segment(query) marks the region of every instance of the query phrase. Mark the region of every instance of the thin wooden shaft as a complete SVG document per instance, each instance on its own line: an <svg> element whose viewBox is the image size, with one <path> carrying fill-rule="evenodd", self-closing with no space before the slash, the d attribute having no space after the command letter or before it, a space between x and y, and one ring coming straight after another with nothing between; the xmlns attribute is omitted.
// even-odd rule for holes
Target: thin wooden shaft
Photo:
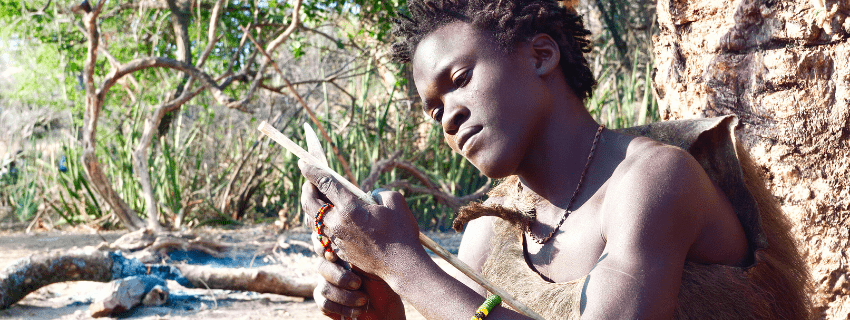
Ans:
<svg viewBox="0 0 850 320"><path fill-rule="evenodd" d="M539 320L544 320L544 318L529 308L505 291L497 287L462 261L440 246L420 231L419 238L421 244L448 262L454 267L480 285L489 291L500 296L504 302L523 314L531 318ZM258 128L261 132L265 134L301 159L315 166L325 170L340 182L344 187L357 196L361 200L370 204L376 204L375 200L369 195L347 180L323 164L322 162L292 141L269 124L263 121Z"/></svg>
<svg viewBox="0 0 850 320"><path fill-rule="evenodd" d="M346 189L350 190L361 199L361 200L371 204L376 204L372 197L365 193L346 179L325 165L318 159L302 148L265 121L263 121L257 129L281 145L299 158L325 171L330 174L342 184Z"/></svg>
<svg viewBox="0 0 850 320"><path fill-rule="evenodd" d="M421 244L442 258L458 270L489 291L501 297L502 301L509 305L522 314L536 320L544 320L544 318L515 298L507 292L491 283L490 281L474 270L461 260L440 246L420 231L419 238Z"/></svg>

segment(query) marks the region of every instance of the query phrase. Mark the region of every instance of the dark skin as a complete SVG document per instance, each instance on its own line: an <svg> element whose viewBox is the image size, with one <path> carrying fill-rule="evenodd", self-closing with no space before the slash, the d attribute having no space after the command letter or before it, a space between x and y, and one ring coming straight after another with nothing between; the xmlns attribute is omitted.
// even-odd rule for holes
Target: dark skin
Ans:
<svg viewBox="0 0 850 320"><path fill-rule="evenodd" d="M582 318L672 318L685 261L713 264L742 265L748 251L744 233L727 199L688 152L649 140L604 130L584 182L569 215L554 238L541 246L526 235L528 261L541 276L552 282L565 282L589 275L584 291ZM532 230L539 238L548 234L560 220L584 169L598 125L566 84L559 64L560 50L549 35L540 34L506 52L497 46L490 34L461 22L450 23L425 37L417 48L412 61L414 79L428 115L441 123L447 144L492 179L518 174L525 192L533 192L542 197ZM384 206L364 204L321 170L301 162L301 170L309 182L303 186L302 203L307 212L315 212L326 201L336 205L325 218L325 233L332 236L335 250L363 271L358 275L328 261L319 269L328 281L317 288L316 301L325 312L368 319L404 319L399 297L403 297L428 319L468 319L484 300L485 290L464 275L449 275L440 269L417 242L418 227L402 196L395 192L381 192ZM458 257L479 272L490 251L493 218L481 218L468 223ZM496 308L487 319L525 319L506 308ZM386 290L363 290L356 282L368 283ZM491 198L488 203L499 203L501 199Z"/></svg>

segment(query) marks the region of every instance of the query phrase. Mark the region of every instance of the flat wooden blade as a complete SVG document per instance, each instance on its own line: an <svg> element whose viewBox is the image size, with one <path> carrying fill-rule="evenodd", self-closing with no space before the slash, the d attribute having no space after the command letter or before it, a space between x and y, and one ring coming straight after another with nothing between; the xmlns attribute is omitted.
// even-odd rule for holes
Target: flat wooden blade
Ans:
<svg viewBox="0 0 850 320"><path fill-rule="evenodd" d="M310 124L305 122L303 126L304 128L305 138L309 153L321 161L325 166L329 166L328 161L326 155L316 134L314 130Z"/></svg>

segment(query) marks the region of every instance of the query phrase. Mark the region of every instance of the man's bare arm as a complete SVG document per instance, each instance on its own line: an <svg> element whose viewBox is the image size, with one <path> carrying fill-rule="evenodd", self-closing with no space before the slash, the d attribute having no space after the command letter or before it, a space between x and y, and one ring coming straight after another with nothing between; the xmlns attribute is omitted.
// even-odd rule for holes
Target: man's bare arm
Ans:
<svg viewBox="0 0 850 320"><path fill-rule="evenodd" d="M474 270L480 273L484 264L488 257L492 248L491 241L494 234L493 224L497 217L484 216L471 221L467 224L458 252L458 258L468 265ZM475 281L458 271L453 270L449 273L457 279L483 296L487 296L487 291Z"/></svg>
<svg viewBox="0 0 850 320"><path fill-rule="evenodd" d="M726 199L717 199L711 183L697 162L680 149L669 147L656 147L634 159L625 172L615 173L616 185L609 189L603 209L603 235L607 242L603 254L587 279L583 292L582 303L582 317L590 319L604 318L655 319L670 319L675 309L684 265L689 249L699 234L704 222L704 213Z"/></svg>

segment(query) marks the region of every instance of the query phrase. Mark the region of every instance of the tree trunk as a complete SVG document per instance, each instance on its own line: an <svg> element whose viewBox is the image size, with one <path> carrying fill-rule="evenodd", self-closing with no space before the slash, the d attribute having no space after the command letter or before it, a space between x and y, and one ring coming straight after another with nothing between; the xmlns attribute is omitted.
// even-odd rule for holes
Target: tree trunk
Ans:
<svg viewBox="0 0 850 320"><path fill-rule="evenodd" d="M159 221L158 203L155 198L147 164L148 156L147 150L150 146L154 128L158 128L159 136L166 134L173 118L173 112L179 109L179 104L172 110L167 110L162 107L155 109L153 113L146 121L143 136L133 154L134 158L133 165L142 187L147 207L148 220L147 227L156 230L162 230ZM188 30L191 17L191 0L168 0L167 2L171 16L171 21L175 37L177 61L192 65L191 45ZM177 99L181 96L190 77L187 73L183 73L181 80L169 101Z"/></svg>
<svg viewBox="0 0 850 320"><path fill-rule="evenodd" d="M103 104L103 100L94 83L94 70L96 65L100 34L98 29L97 20L104 2L98 2L94 10L85 14L84 19L88 40L88 47L83 76L86 93L85 102L86 107L84 115L83 134L83 152L81 159L86 173L96 191L110 206L117 216L128 229L136 231L145 225L138 216L114 190L102 170L96 155L96 148L97 142L96 137L98 120Z"/></svg>
<svg viewBox="0 0 850 320"><path fill-rule="evenodd" d="M147 228L123 236L110 245L94 247L63 249L28 256L13 263L0 271L0 310L7 308L35 290L50 284L69 281L87 281L108 282L121 279L133 281L122 284L116 283L113 289L122 289L105 303L99 303L93 308L99 313L110 314L128 309L141 301L141 297L153 288L159 281L174 280L179 284L189 287L193 285L198 288L252 291L310 298L317 284L315 280L291 274L291 270L282 265L270 265L253 268L227 267L215 267L200 265L176 264L157 264L161 261L170 260L169 254L178 251L210 259L219 259L220 263L230 264L241 256L233 252L234 246L209 240L190 234L156 234ZM238 246L245 250L246 243ZM139 283L143 284L144 290L139 289ZM125 256L122 252L130 252Z"/></svg>
<svg viewBox="0 0 850 320"><path fill-rule="evenodd" d="M175 38L176 50L175 54L178 61L184 62L188 64L192 64L192 56L190 36L188 30L192 17L192 1L188 0L166 0L171 16L171 22ZM158 124L158 136L162 136L166 135L174 118L175 110L164 114ZM168 100L177 99L183 92L189 80L189 76L183 73L182 78L172 96Z"/></svg>
<svg viewBox="0 0 850 320"><path fill-rule="evenodd" d="M850 264L845 254L850 248L850 184L850 44L850 2L845 0L736 0L731 2L716 0L660 0L657 7L660 33L654 40L657 65L653 80L663 120L712 116L733 113L739 115L742 123L739 136L763 170L769 187L782 203L784 211L795 225L795 231L812 273L816 289L813 298L818 316L830 319L847 319L850 313L850 284L847 280Z"/></svg>

